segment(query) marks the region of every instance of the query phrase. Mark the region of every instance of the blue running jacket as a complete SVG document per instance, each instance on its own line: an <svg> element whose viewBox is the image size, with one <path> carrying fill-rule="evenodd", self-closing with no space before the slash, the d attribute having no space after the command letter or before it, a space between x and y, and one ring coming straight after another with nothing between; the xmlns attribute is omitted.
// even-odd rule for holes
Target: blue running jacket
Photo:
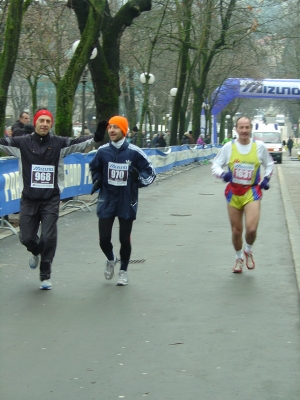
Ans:
<svg viewBox="0 0 300 400"><path fill-rule="evenodd" d="M129 220L135 220L138 206L138 189L149 185L154 181L156 176L154 168L152 164L144 152L138 147L129 143L125 140L119 150L110 143L104 145L100 147L89 165L92 176L93 183L100 179L101 183L97 207L97 212L98 218L104 218L117 217ZM131 174L133 167L136 168L139 174L137 182L134 180Z"/></svg>

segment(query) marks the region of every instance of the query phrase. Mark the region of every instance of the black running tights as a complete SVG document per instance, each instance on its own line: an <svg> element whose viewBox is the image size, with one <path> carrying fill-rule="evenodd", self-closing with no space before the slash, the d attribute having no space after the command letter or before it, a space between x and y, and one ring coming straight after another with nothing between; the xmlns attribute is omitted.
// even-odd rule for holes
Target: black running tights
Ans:
<svg viewBox="0 0 300 400"><path fill-rule="evenodd" d="M120 255L121 261L127 262L130 260L131 250L131 235L133 220L126 220L118 217L119 221L119 238L121 246L120 249ZM99 219L99 241L101 249L108 259L113 250L113 246L111 242L112 230L113 224L116 217L114 217Z"/></svg>

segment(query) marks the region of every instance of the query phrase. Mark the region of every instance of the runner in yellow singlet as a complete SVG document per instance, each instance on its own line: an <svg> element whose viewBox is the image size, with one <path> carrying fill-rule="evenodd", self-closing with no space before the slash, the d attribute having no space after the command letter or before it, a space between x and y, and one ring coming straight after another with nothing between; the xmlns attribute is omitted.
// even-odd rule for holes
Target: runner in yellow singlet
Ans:
<svg viewBox="0 0 300 400"><path fill-rule="evenodd" d="M269 190L269 181L273 172L274 166L274 162L263 142L251 139L252 127L250 119L246 117L240 117L236 123L236 130L238 134L238 139L225 144L213 161L212 170L213 175L224 180L227 184L225 191L225 195L228 205L228 213L232 230L232 241L236 254L236 258L235 265L233 269L233 273L241 273L245 262L248 269L252 271L255 267L255 263L252 248L256 238L257 231L260 215L260 201L262 197L262 193L261 189ZM243 249L243 219L245 219L245 245ZM261 179L261 164L264 168L264 174L263 179ZM228 167L227 173L223 169L224 165Z"/></svg>

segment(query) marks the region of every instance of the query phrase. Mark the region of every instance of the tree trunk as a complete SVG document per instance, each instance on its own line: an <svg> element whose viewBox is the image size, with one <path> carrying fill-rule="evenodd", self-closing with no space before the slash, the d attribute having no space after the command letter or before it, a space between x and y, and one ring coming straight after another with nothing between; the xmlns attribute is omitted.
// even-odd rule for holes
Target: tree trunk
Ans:
<svg viewBox="0 0 300 400"><path fill-rule="evenodd" d="M131 0L121 7L114 17L112 18L107 1L105 4L105 14L103 7L101 32L102 34L102 47L96 38L98 53L97 57L93 60L89 62L89 66L94 87L96 110L96 116L97 120L107 120L114 115L118 114L119 96L120 92L119 83L120 57L120 42L122 35L126 28L132 24L133 20L143 12L151 10L152 3L151 0ZM76 14L80 31L82 32L88 24L87 15L89 9L87 5L85 8L79 8L75 5L85 3L81 0L74 0L70 5L74 10Z"/></svg>
<svg viewBox="0 0 300 400"><path fill-rule="evenodd" d="M72 136L72 118L75 93L79 82L86 65L89 61L92 52L99 36L100 28L100 24L105 4L105 0L90 0L90 7L83 0L73 0L68 6L74 8L77 14L83 13L87 12L85 26L82 32L81 40L64 76L57 85L56 100L57 105L55 131L57 135L68 136Z"/></svg>
<svg viewBox="0 0 300 400"><path fill-rule="evenodd" d="M22 0L9 0L8 13L6 21L3 49L0 58L0 137L4 135L5 120L5 116L8 90L15 66L18 50L23 16L27 10L32 1L33 0L26 0L25 2Z"/></svg>
<svg viewBox="0 0 300 400"><path fill-rule="evenodd" d="M183 0L182 5L185 12L185 17L183 25L183 29L184 35L182 43L181 52L181 57L180 70L178 82L178 86L173 107L172 116L171 130L170 145L177 145L177 134L178 124L181 107L182 97L183 97L186 80L188 70L189 54L190 39L191 23L191 9L193 1L189 0Z"/></svg>

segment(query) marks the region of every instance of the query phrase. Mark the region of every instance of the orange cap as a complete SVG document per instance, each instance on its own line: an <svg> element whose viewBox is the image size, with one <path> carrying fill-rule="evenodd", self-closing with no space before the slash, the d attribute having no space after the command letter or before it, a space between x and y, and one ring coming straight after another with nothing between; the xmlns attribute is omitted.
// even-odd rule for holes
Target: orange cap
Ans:
<svg viewBox="0 0 300 400"><path fill-rule="evenodd" d="M128 121L125 117L121 116L114 116L107 122L110 124L116 125L120 128L123 133L124 136L126 136L128 129Z"/></svg>

